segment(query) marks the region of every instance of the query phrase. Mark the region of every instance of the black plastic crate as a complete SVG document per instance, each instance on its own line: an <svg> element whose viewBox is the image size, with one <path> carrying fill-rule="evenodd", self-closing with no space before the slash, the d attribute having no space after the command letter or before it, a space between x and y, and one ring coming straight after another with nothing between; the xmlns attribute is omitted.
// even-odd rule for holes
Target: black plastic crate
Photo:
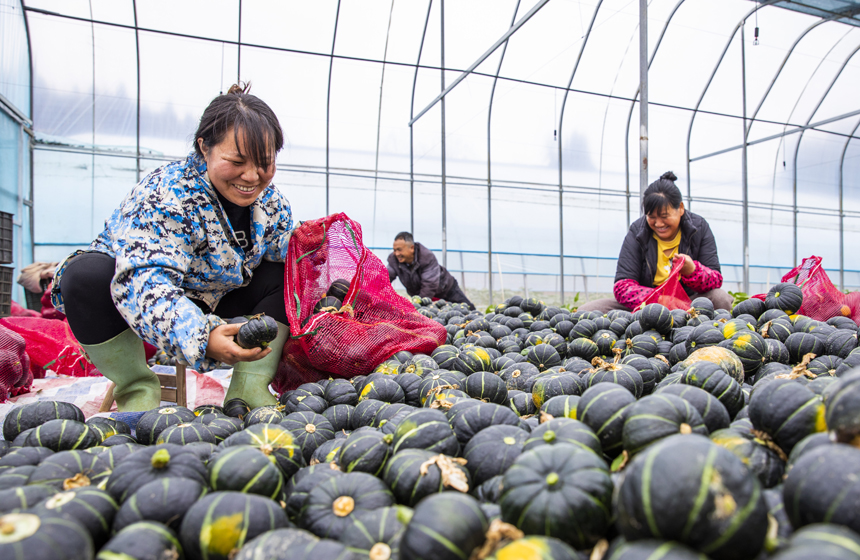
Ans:
<svg viewBox="0 0 860 560"><path fill-rule="evenodd" d="M12 290L13 284L13 275L14 267L0 266L0 317L8 317L11 313Z"/></svg>
<svg viewBox="0 0 860 560"><path fill-rule="evenodd" d="M0 212L0 264L8 264L13 262L13 214L5 212Z"/></svg>
<svg viewBox="0 0 860 560"><path fill-rule="evenodd" d="M43 291L36 293L26 289L24 289L27 307L29 310L41 311L42 308L41 299L50 282L49 280L42 280L40 283Z"/></svg>

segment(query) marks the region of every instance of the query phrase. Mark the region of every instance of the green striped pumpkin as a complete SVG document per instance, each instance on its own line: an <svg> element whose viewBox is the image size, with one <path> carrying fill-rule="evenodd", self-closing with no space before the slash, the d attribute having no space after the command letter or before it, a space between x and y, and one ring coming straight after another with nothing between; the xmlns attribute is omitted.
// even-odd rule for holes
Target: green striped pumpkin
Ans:
<svg viewBox="0 0 860 560"><path fill-rule="evenodd" d="M50 517L58 517L82 524L90 535L96 548L100 548L108 539L111 533L112 524L119 508L118 504L106 491L92 487L80 487L54 494L28 511L43 519Z"/></svg>
<svg viewBox="0 0 860 560"><path fill-rule="evenodd" d="M346 404L337 404L326 409L322 414L330 423L336 433L347 430L353 429L353 417L355 410L354 406Z"/></svg>
<svg viewBox="0 0 860 560"><path fill-rule="evenodd" d="M577 395L560 395L551 398L544 403L540 410L542 414L546 414L554 418L564 418L577 419L576 416L578 403L581 397Z"/></svg>
<svg viewBox="0 0 860 560"><path fill-rule="evenodd" d="M141 521L126 527L113 536L97 554L96 560L131 560L137 558L183 558L183 549L175 532L159 523L148 521Z"/></svg>
<svg viewBox="0 0 860 560"><path fill-rule="evenodd" d="M390 443L394 439L391 434L385 435L378 431L371 429L363 429L350 434L342 443L336 461L342 471L347 472L362 472L377 475L381 472L391 451Z"/></svg>
<svg viewBox="0 0 860 560"><path fill-rule="evenodd" d="M512 559L535 560L579 560L580 557L574 549L559 539L549 537L532 535L511 541L496 550L492 555L488 556L486 560L503 560Z"/></svg>
<svg viewBox="0 0 860 560"><path fill-rule="evenodd" d="M471 476L472 485L477 486L482 484L490 478L503 474L523 451L523 447L529 437L529 433L518 427L507 425L492 425L480 431L471 438L463 451L463 456L466 460L466 466Z"/></svg>
<svg viewBox="0 0 860 560"><path fill-rule="evenodd" d="M671 560L708 560L708 557L677 542L664 540L652 539L640 540L633 542L628 542L622 536L614 539L603 560L633 560L650 559Z"/></svg>
<svg viewBox="0 0 860 560"><path fill-rule="evenodd" d="M582 381L577 374L567 373L543 373L536 378L531 392L533 400L537 409L542 408L543 404L555 396L568 395L580 395L584 389Z"/></svg>
<svg viewBox="0 0 860 560"><path fill-rule="evenodd" d="M196 417L192 411L184 407L176 406L167 406L158 408L147 412L140 418L135 430L137 441L144 445L149 445L154 444L162 431L171 426L185 423L192 422Z"/></svg>
<svg viewBox="0 0 860 560"><path fill-rule="evenodd" d="M160 433L155 444L172 443L172 444L185 445L197 442L205 442L217 445L218 441L214 433L205 425L194 422L172 425Z"/></svg>
<svg viewBox="0 0 860 560"><path fill-rule="evenodd" d="M279 501L282 497L284 481L280 470L272 460L257 448L246 445L238 445L226 448L210 461L208 467L208 481L211 488L216 491L235 491L260 495Z"/></svg>
<svg viewBox="0 0 860 560"><path fill-rule="evenodd" d="M245 430L240 431L230 436L221 444L223 448L241 445L251 445L273 459L281 470L285 480L289 480L299 469L306 465L303 455L292 434L286 427L276 424L257 424Z"/></svg>
<svg viewBox="0 0 860 560"><path fill-rule="evenodd" d="M192 424L198 423L204 425L211 432L215 439L217 445L232 435L243 429L243 422L237 418L226 416L200 415Z"/></svg>
<svg viewBox="0 0 860 560"><path fill-rule="evenodd" d="M401 558L431 558L435 560L459 560L468 559L476 548L480 547L484 542L489 523L477 500L468 495L457 492L445 492L428 496L416 506L412 517L403 534L400 545Z"/></svg>
<svg viewBox="0 0 860 560"><path fill-rule="evenodd" d="M276 502L258 495L227 491L210 493L200 499L188 510L181 524L180 541L188 559L231 560L246 543L260 534L287 526L289 522L284 511Z"/></svg>
<svg viewBox="0 0 860 560"><path fill-rule="evenodd" d="M813 558L820 560L828 560L855 559L860 557L860 536L849 528L833 523L820 523L802 527L791 536L786 547L772 558L780 560L799 560Z"/></svg>
<svg viewBox="0 0 860 560"><path fill-rule="evenodd" d="M718 399L703 389L690 385L676 383L660 387L654 394L670 394L680 397L690 403L700 414L709 433L729 427L731 420L726 409Z"/></svg>
<svg viewBox="0 0 860 560"><path fill-rule="evenodd" d="M17 406L10 411L4 419L3 428L3 438L7 441L13 441L22 432L39 426L50 420L65 419L84 422L85 418L83 412L74 404L61 401L47 400Z"/></svg>
<svg viewBox="0 0 860 560"><path fill-rule="evenodd" d="M430 495L449 490L456 491L458 485L455 480L443 475L437 462L442 461L460 473L454 477L465 482L466 487L471 488L469 471L458 462L441 458L447 456L421 449L404 449L392 455L388 461L382 474L382 478L391 491L396 501L400 504L413 507L424 498ZM425 471L422 475L421 469L426 463Z"/></svg>
<svg viewBox="0 0 860 560"><path fill-rule="evenodd" d="M741 385L716 364L708 361L699 361L690 365L684 370L681 379L682 383L698 387L708 392L714 396L725 406L730 418L734 418L744 405L744 399Z"/></svg>
<svg viewBox="0 0 860 560"><path fill-rule="evenodd" d="M284 509L291 520L295 521L301 513L304 507L309 492L329 478L345 475L338 469L333 469L330 464L316 464L301 469L292 477L288 481L285 488L285 501L286 505Z"/></svg>
<svg viewBox="0 0 860 560"><path fill-rule="evenodd" d="M243 420L246 415L251 412L251 409L247 402L246 402L240 398L235 398L224 402L222 410L227 416Z"/></svg>
<svg viewBox="0 0 860 560"><path fill-rule="evenodd" d="M569 444L581 449L590 451L602 457L602 450L599 438L591 428L581 421L565 418L554 418L540 424L540 425L532 430L524 444L523 451L528 451L540 446L548 445Z"/></svg>
<svg viewBox="0 0 860 560"><path fill-rule="evenodd" d="M828 429L837 441L844 443L855 443L860 441L860 371L853 371L842 377L828 390L826 400L826 424Z"/></svg>
<svg viewBox="0 0 860 560"><path fill-rule="evenodd" d="M248 428L252 425L262 423L278 423L284 418L284 414L279 410L277 406L259 406L244 416L243 421L244 428Z"/></svg>
<svg viewBox="0 0 860 560"><path fill-rule="evenodd" d="M856 474L857 466L860 462L860 449L844 444L834 444L815 447L799 457L788 472L783 489L784 504L792 525L796 529L816 523L828 522L847 526L855 532L860 532L860 519L857 515L856 500L852 498L860 493L860 483Z"/></svg>
<svg viewBox="0 0 860 560"><path fill-rule="evenodd" d="M155 479L173 477L188 478L205 484L206 476L206 468L195 453L180 446L172 444L161 445L142 449L130 455L116 465L106 484L106 489L118 502L122 502L129 496L145 484Z"/></svg>
<svg viewBox="0 0 860 560"><path fill-rule="evenodd" d="M205 485L195 480L175 478L163 478L147 483L131 495L120 507L113 522L113 528L115 532L141 521L152 521L164 524L174 531L178 531L186 512L203 496L208 492Z"/></svg>
<svg viewBox="0 0 860 560"><path fill-rule="evenodd" d="M69 490L75 488L90 486L97 486L101 483L106 481L111 472L111 466L98 455L79 451L62 451L47 458L39 464L28 479L28 484L43 484L53 487L58 490Z"/></svg>
<svg viewBox="0 0 860 560"><path fill-rule="evenodd" d="M759 482L743 465L742 461L728 450L713 443L706 437L698 435L674 435L654 444L630 462L623 472L616 498L617 524L622 536L631 541L654 538L677 541L719 560L756 557L762 548L768 528L767 507Z"/></svg>
<svg viewBox="0 0 860 560"><path fill-rule="evenodd" d="M751 433L738 429L729 428L716 431L710 434L711 441L727 449L736 455L752 473L756 475L764 488L772 488L782 482L785 469L785 463L776 452L767 447L762 440L758 439Z"/></svg>
<svg viewBox="0 0 860 560"><path fill-rule="evenodd" d="M623 451L622 439L625 409L636 400L635 396L627 389L619 385L608 383L601 383L587 389L583 393L577 406L577 419L591 428L597 436L600 441L603 453L613 459Z"/></svg>
<svg viewBox="0 0 860 560"><path fill-rule="evenodd" d="M514 525L525 533L558 538L577 548L590 548L607 532L611 521L611 499L613 486L606 463L600 456L569 444L539 446L520 455L504 475L503 484L504 488L500 502L503 521Z"/></svg>
<svg viewBox="0 0 860 560"><path fill-rule="evenodd" d="M13 449L0 458L0 475L2 475L6 470L27 465L37 465L48 457L54 454L54 451L44 447L24 447Z"/></svg>
<svg viewBox="0 0 860 560"><path fill-rule="evenodd" d="M507 401L508 393L507 388L503 380L495 373L480 371L468 376L464 385L464 391L472 398L498 404L503 404Z"/></svg>
<svg viewBox="0 0 860 560"><path fill-rule="evenodd" d="M369 511L359 511L353 517L353 522L337 539L353 551L373 559L392 558L399 558L399 551L400 539L407 523L411 517L413 511L401 506L379 508Z"/></svg>
<svg viewBox="0 0 860 560"><path fill-rule="evenodd" d="M764 383L757 384L750 400L749 417L754 427L768 435L786 454L790 454L794 446L806 436L827 430L825 406L820 397L796 381L789 379L774 379Z"/></svg>
<svg viewBox="0 0 860 560"><path fill-rule="evenodd" d="M626 410L622 436L623 446L629 457L639 453L657 441L675 434L695 434L708 435L708 430L700 414L689 402L675 395L662 393L647 396L633 404Z"/></svg>
<svg viewBox="0 0 860 560"><path fill-rule="evenodd" d="M360 472L354 472L330 478L310 491L298 520L299 526L322 538L335 537L343 533L352 523L353 515L360 511L377 509L394 505L394 497L386 485L379 479L369 474Z"/></svg>
<svg viewBox="0 0 860 560"><path fill-rule="evenodd" d="M324 442L334 438L334 430L330 423L322 415L307 411L290 413L281 421L280 426L290 431L294 439L294 443L300 447L305 462L309 461L315 449Z"/></svg>
<svg viewBox="0 0 860 560"><path fill-rule="evenodd" d="M475 435L491 425L503 425L518 426L520 422L519 416L509 408L493 403L482 403L472 399L456 403L448 412L448 421L455 434L461 447L465 446Z"/></svg>
<svg viewBox="0 0 860 560"><path fill-rule="evenodd" d="M34 446L45 447L56 452L68 450L84 449L98 445L100 441L99 435L84 423L73 420L59 419L48 421L34 429L27 438L26 446Z"/></svg>
<svg viewBox="0 0 860 560"><path fill-rule="evenodd" d="M43 485L30 485L28 486L18 486L0 490L0 515L30 508L57 492L54 488Z"/></svg>
<svg viewBox="0 0 860 560"><path fill-rule="evenodd" d="M306 530L294 528L283 528L266 532L246 543L233 560L258 560L262 558L269 558L273 559L283 555L288 551L291 559L301 558L299 554L308 546L320 540Z"/></svg>
<svg viewBox="0 0 860 560"><path fill-rule="evenodd" d="M459 443L456 435L450 426L445 415L437 409L421 409L411 413L402 420L395 431L392 443L392 453L396 453L402 449L412 448L423 449L452 456L456 456L459 450Z"/></svg>
<svg viewBox="0 0 860 560"><path fill-rule="evenodd" d="M86 529L81 523L56 516L40 517L32 513L11 513L0 516L0 557L4 560L72 560L89 559L94 556L94 545L92 539Z"/></svg>

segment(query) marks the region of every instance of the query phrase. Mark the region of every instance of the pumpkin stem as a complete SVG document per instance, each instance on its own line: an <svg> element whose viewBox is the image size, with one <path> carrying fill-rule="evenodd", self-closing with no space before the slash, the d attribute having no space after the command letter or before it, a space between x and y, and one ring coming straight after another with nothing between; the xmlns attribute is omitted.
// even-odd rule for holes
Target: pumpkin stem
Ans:
<svg viewBox="0 0 860 560"><path fill-rule="evenodd" d="M82 473L77 473L72 477L64 480L63 485L63 490L70 490L74 488L84 487L89 486L91 482L89 478Z"/></svg>
<svg viewBox="0 0 860 560"><path fill-rule="evenodd" d="M589 560L602 560L609 548L609 542L605 539L601 539L594 547L590 553Z"/></svg>
<svg viewBox="0 0 860 560"><path fill-rule="evenodd" d="M543 435L543 440L548 443L550 443L556 439L556 435L554 431L552 430L547 430Z"/></svg>
<svg viewBox="0 0 860 560"><path fill-rule="evenodd" d="M344 517L350 514L355 509L355 502L353 498L349 496L339 496L333 503L333 514L339 517Z"/></svg>
<svg viewBox="0 0 860 560"><path fill-rule="evenodd" d="M305 426L305 431L309 433L315 433L316 429L316 425L310 423Z"/></svg>
<svg viewBox="0 0 860 560"><path fill-rule="evenodd" d="M808 372L806 368L810 361L817 356L813 353L808 353L803 356L802 362L793 367L790 373L777 375L776 378L781 379L796 379L804 375L813 378L817 377L814 373Z"/></svg>
<svg viewBox="0 0 860 560"><path fill-rule="evenodd" d="M775 452L783 461L787 461L788 458L784 451L776 444L768 433L754 429L751 431L752 435L768 448Z"/></svg>
<svg viewBox="0 0 860 560"><path fill-rule="evenodd" d="M420 465L419 472L420 476L425 476L428 472L430 466L434 464L439 468L443 485L465 493L469 492L468 480L464 472L461 468L457 468L457 465L462 466L466 464L466 459L460 458L453 458L443 454L439 454L432 457Z"/></svg>
<svg viewBox="0 0 860 560"><path fill-rule="evenodd" d="M489 528L485 536L485 541L482 547L474 550L468 560L483 560L491 555L497 550L509 542L519 539L524 538L524 533L513 525L502 522L500 519L495 519L491 523Z"/></svg>
<svg viewBox="0 0 860 560"><path fill-rule="evenodd" d="M688 435L692 433L692 429L690 425L686 423L682 423L679 430L680 434Z"/></svg>
<svg viewBox="0 0 860 560"><path fill-rule="evenodd" d="M159 469L163 468L167 466L170 460L170 455L167 449L162 448L154 453L151 459L151 464L153 468Z"/></svg>
<svg viewBox="0 0 860 560"><path fill-rule="evenodd" d="M392 552L390 546L384 543L375 543L368 553L370 560L390 560Z"/></svg>
<svg viewBox="0 0 860 560"><path fill-rule="evenodd" d="M549 414L548 413L544 411L540 411L539 419L540 423L544 423L554 419L554 416Z"/></svg>
<svg viewBox="0 0 860 560"><path fill-rule="evenodd" d="M553 472L546 476L546 482L549 486L553 486L559 482L559 476L557 473Z"/></svg>
<svg viewBox="0 0 860 560"><path fill-rule="evenodd" d="M762 328L761 334L763 338L769 338L768 333L769 329L773 322L772 320L765 323L765 324Z"/></svg>

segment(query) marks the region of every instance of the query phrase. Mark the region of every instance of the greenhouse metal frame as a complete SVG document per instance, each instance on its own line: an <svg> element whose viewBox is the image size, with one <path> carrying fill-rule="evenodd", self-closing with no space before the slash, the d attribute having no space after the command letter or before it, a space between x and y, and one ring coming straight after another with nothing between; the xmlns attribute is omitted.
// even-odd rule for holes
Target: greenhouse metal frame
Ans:
<svg viewBox="0 0 860 560"><path fill-rule="evenodd" d="M852 81L859 79L860 2L775 0L596 0L424 1L326 0L312 3L235 0L166 2L159 0L0 0L4 48L0 86L3 149L0 210L16 214L16 269L33 261L54 261L90 242L111 210L145 173L188 152L195 121L209 100L238 79L252 82L252 91L274 106L291 144L279 158L275 184L284 189L299 220L343 210L363 224L365 239L383 259L397 230L408 230L434 251L469 292L486 290L489 303L508 292L528 290L569 303L571 294L611 292L615 258L628 225L638 217L640 189L668 169L676 171L688 208L708 218L717 236L727 288L752 293L764 290L808 255L819 255L841 289L860 288L860 257L849 250L860 228L860 188L856 135L860 119Z"/></svg>

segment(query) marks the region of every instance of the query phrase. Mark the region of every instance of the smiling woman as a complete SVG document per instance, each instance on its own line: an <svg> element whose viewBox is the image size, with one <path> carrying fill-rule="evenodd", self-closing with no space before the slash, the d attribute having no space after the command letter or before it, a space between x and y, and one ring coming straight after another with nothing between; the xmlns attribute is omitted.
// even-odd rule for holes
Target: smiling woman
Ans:
<svg viewBox="0 0 860 560"><path fill-rule="evenodd" d="M582 311L632 310L639 306L652 291L666 281L675 263L683 259L680 281L690 297L704 297L712 301L716 309L731 309L732 297L721 288L723 282L715 239L707 222L701 216L685 210L681 193L674 181L678 179L670 170L649 186L644 193L642 207L644 215L632 223L623 243L618 260L614 289L614 298L594 300L579 307Z"/></svg>
<svg viewBox="0 0 860 560"><path fill-rule="evenodd" d="M226 399L243 398L252 408L276 402L268 387L275 373L288 332L284 301L284 262L292 229L290 204L272 184L276 154L283 146L283 133L277 117L265 102L248 93L248 86L233 85L228 92L215 98L203 113L195 137L194 150L185 160L174 162L153 171L136 186L107 221L105 229L87 250L71 254L58 268L52 292L53 303L67 315L70 327L99 371L116 384L114 396L120 411L147 411L160 404L160 383L146 363L142 338L199 371L220 362L235 365ZM278 323L278 335L268 348L244 349L233 340L241 325L224 321L238 316L265 313Z"/></svg>

